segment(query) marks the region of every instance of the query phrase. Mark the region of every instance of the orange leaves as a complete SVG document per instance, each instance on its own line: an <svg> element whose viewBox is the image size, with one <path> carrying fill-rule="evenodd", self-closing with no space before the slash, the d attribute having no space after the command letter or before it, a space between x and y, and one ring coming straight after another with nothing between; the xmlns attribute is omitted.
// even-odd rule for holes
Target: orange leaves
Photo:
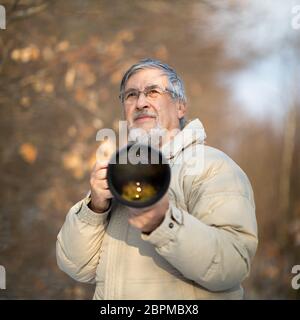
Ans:
<svg viewBox="0 0 300 320"><path fill-rule="evenodd" d="M74 99L75 97L76 102L80 104L80 105L88 110L93 113L97 111L98 105L99 94L96 92L92 90L85 90L81 88L77 88L75 92Z"/></svg>
<svg viewBox="0 0 300 320"><path fill-rule="evenodd" d="M119 41L130 42L134 40L134 35L132 31L128 30L125 29L125 30L120 31L116 36L116 40Z"/></svg>
<svg viewBox="0 0 300 320"><path fill-rule="evenodd" d="M90 170L91 171L96 162L96 152L93 152L88 161L88 166Z"/></svg>
<svg viewBox="0 0 300 320"><path fill-rule="evenodd" d="M42 52L42 56L45 61L49 61L55 57L55 54L52 48L47 46L48 47L43 48Z"/></svg>
<svg viewBox="0 0 300 320"><path fill-rule="evenodd" d="M79 180L83 178L85 174L87 174L90 172L92 165L95 161L94 151L91 156L90 150L83 144L79 143L75 144L71 150L63 154L62 159L62 164L64 168L71 173L74 178ZM74 127L70 127L68 131L71 131L73 135Z"/></svg>
<svg viewBox="0 0 300 320"><path fill-rule="evenodd" d="M101 87L99 90L99 99L101 102L105 102L109 99L110 93L108 89L104 87Z"/></svg>
<svg viewBox="0 0 300 320"><path fill-rule="evenodd" d="M56 51L59 52L67 51L68 50L70 45L68 41L64 40L64 41L59 42L56 47Z"/></svg>
<svg viewBox="0 0 300 320"><path fill-rule="evenodd" d="M76 136L77 132L78 132L75 126L73 125L74 126L70 126L67 131L68 136L72 138Z"/></svg>
<svg viewBox="0 0 300 320"><path fill-rule="evenodd" d="M99 162L108 161L116 150L116 147L113 142L109 140L104 140L106 141L101 142L96 152L96 160Z"/></svg>
<svg viewBox="0 0 300 320"><path fill-rule="evenodd" d="M16 61L21 61L19 62L25 63L36 60L40 57L40 52L39 48L34 45L29 45L29 46L22 49L14 49L11 53L11 58Z"/></svg>
<svg viewBox="0 0 300 320"><path fill-rule="evenodd" d="M96 129L101 129L103 126L103 121L101 119L97 118L96 117L93 121L93 127Z"/></svg>
<svg viewBox="0 0 300 320"><path fill-rule="evenodd" d="M30 164L33 164L36 160L38 152L36 147L33 144L29 143L25 143L21 145L19 149L19 153L23 159L25 161Z"/></svg>
<svg viewBox="0 0 300 320"><path fill-rule="evenodd" d="M75 92L75 96L74 97L76 101L80 104L84 104L87 98L87 92L81 88L77 88Z"/></svg>
<svg viewBox="0 0 300 320"><path fill-rule="evenodd" d="M166 46L162 45L161 45L157 47L154 54L155 54L156 58L160 59L161 60L167 60L169 56L168 50L167 50Z"/></svg>
<svg viewBox="0 0 300 320"><path fill-rule="evenodd" d="M82 161L81 156L75 153L69 153L65 155L64 154L63 161L64 167L67 169L75 169L82 165Z"/></svg>
<svg viewBox="0 0 300 320"><path fill-rule="evenodd" d="M73 147L73 149L63 155L62 160L63 167L71 173L74 178L79 180L83 178L85 174L89 174L91 170L97 161L101 162L109 160L112 155L115 151L115 147L112 143L107 140L100 143L98 148L91 151L86 148L82 144L78 144ZM100 125L100 122L95 124Z"/></svg>
<svg viewBox="0 0 300 320"><path fill-rule="evenodd" d="M41 56L46 60L49 60L53 58L54 54L54 50L50 47L46 47L40 50L36 45L32 44L31 43L28 47L22 48L18 48L14 49L11 53L11 59L25 63L32 61L38 60ZM70 45L68 41L65 40L60 42L56 45L55 51L58 52L64 52L68 50Z"/></svg>
<svg viewBox="0 0 300 320"><path fill-rule="evenodd" d="M28 96L24 96L20 99L20 103L22 107L27 108L30 106L31 102L30 98Z"/></svg>
<svg viewBox="0 0 300 320"><path fill-rule="evenodd" d="M113 72L110 77L110 81L111 83L116 85L117 84L121 81L123 74L121 71L122 70L118 70L114 72Z"/></svg>
<svg viewBox="0 0 300 320"><path fill-rule="evenodd" d="M90 64L80 62L76 64L76 65L69 68L66 73L64 79L65 86L68 90L72 89L75 85L75 79L76 81L76 86L81 88L82 87L88 87L94 84L95 83L97 78L95 74L92 70L92 68Z"/></svg>
<svg viewBox="0 0 300 320"><path fill-rule="evenodd" d="M78 63L75 68L76 69L76 73L78 80L79 84L87 87L92 85L95 83L96 79L96 75L93 73L91 65L90 65L86 63Z"/></svg>
<svg viewBox="0 0 300 320"><path fill-rule="evenodd" d="M113 41L112 42L107 44L105 50L105 52L110 59L120 59L124 54L125 47L124 46L124 42L130 42L134 40L134 35L132 31L128 30L123 30L119 32L118 32Z"/></svg>
<svg viewBox="0 0 300 320"><path fill-rule="evenodd" d="M105 54L106 52L107 56L113 59L120 59L124 53L124 47L122 43L118 41L114 41L114 42L108 44L106 47Z"/></svg>
<svg viewBox="0 0 300 320"><path fill-rule="evenodd" d="M54 89L54 84L52 82L43 80L43 79L36 77L33 81L33 87L35 91L39 93L42 92L49 94L53 93Z"/></svg>
<svg viewBox="0 0 300 320"><path fill-rule="evenodd" d="M63 156L63 165L67 170L71 171L74 177L78 179L82 178L84 174L84 166L82 158L80 154L76 152L72 152L68 153Z"/></svg>
<svg viewBox="0 0 300 320"><path fill-rule="evenodd" d="M65 76L65 86L67 89L71 89L73 88L76 74L76 70L73 68L69 68L66 73Z"/></svg>

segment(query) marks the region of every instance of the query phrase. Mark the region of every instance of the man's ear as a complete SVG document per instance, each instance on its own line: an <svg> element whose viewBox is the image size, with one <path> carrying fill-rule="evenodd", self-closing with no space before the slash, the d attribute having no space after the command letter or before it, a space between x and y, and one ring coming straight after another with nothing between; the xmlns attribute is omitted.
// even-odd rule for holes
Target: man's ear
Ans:
<svg viewBox="0 0 300 320"><path fill-rule="evenodd" d="M187 108L186 103L180 102L178 102L177 109L177 114L179 119L180 119L185 116Z"/></svg>

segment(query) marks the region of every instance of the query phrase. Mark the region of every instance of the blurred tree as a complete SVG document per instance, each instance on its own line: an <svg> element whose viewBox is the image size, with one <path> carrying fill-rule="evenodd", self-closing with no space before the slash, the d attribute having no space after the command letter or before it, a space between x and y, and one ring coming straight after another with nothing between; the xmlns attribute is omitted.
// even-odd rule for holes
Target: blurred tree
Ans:
<svg viewBox="0 0 300 320"><path fill-rule="evenodd" d="M8 280L4 298L62 298L73 299L92 298L93 286L76 283L57 269L55 258L55 242L57 234L71 205L84 196L88 189L88 178L98 145L95 140L97 130L106 127L116 128L122 113L118 99L119 82L124 71L138 59L151 56L161 59L174 66L185 82L188 96L189 118L200 117L208 133L208 144L218 147L235 159L248 175L254 187L260 236L260 245L250 278L245 282L247 297L252 298L284 298L297 296L290 286L292 264L299 264L300 205L299 112L299 79L295 78L299 68L299 36L289 27L289 3L280 1L266 2L256 1L153 1L113 1L41 1L4 1L8 14L7 29L0 32L0 149L1 198L0 205L0 263L6 267ZM261 77L256 66L270 65L265 83L274 87L271 95L267 95L267 86L259 91ZM258 115L263 108L267 110L265 118ZM273 100L279 105L280 112L276 112ZM235 97L246 92L243 100ZM280 61L277 66L273 61Z"/></svg>

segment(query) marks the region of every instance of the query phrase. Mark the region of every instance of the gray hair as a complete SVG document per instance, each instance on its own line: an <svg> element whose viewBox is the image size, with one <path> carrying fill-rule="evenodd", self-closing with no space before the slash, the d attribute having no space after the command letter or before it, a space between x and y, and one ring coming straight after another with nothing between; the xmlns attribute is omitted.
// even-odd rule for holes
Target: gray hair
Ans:
<svg viewBox="0 0 300 320"><path fill-rule="evenodd" d="M178 75L175 70L168 65L158 60L147 58L148 59L143 59L129 68L124 75L121 81L120 88L120 97L123 102L123 93L127 82L130 77L134 74L140 70L152 68L162 70L163 72L168 78L170 88L172 91L172 98L176 101L184 103L185 105L187 101L185 93L184 85L182 79ZM179 120L180 129L182 130L186 123L186 119L184 117Z"/></svg>

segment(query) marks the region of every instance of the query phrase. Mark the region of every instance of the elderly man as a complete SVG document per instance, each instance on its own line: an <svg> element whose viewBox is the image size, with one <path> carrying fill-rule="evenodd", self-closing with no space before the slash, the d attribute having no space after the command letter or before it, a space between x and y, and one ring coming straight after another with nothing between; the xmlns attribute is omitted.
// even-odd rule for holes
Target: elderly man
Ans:
<svg viewBox="0 0 300 320"><path fill-rule="evenodd" d="M165 154L170 165L172 178L169 189L165 196L156 204L137 213L115 201L108 187L106 176L107 165L97 163L92 170L90 182L90 194L71 208L59 233L57 241L57 261L60 268L75 280L96 284L94 299L240 299L244 297L241 282L249 275L251 262L257 247L257 229L252 188L247 177L234 161L222 152L204 144L205 134L201 122L197 119L185 124L186 100L183 84L180 78L172 68L157 60L145 59L132 66L125 74L121 83L120 96L126 119L131 130L139 128L149 132L154 128L162 128L166 132L161 150ZM203 156L201 170L188 175L183 161L174 165L177 159L197 145L203 146ZM187 130L195 130L200 133L196 136L187 135L188 139L177 139ZM166 152L172 143L173 148L171 153ZM177 132L176 136L167 133Z"/></svg>

